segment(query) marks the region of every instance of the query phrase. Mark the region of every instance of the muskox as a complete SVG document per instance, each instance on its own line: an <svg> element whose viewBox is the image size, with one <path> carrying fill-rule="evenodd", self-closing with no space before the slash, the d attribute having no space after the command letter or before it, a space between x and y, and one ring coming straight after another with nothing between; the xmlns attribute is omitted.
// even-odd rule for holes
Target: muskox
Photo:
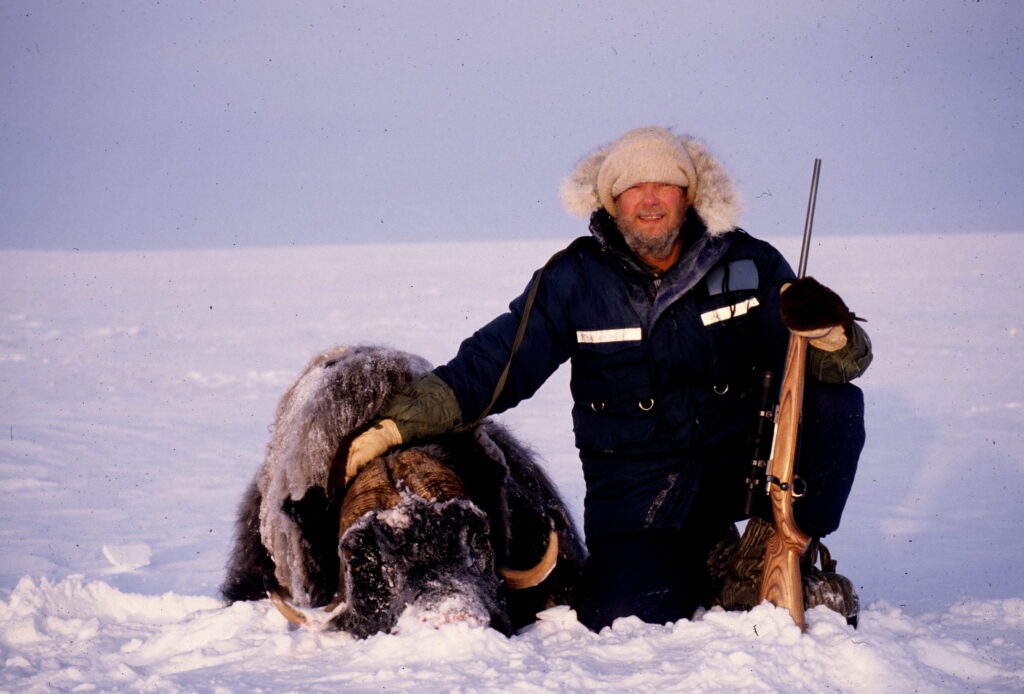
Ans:
<svg viewBox="0 0 1024 694"><path fill-rule="evenodd" d="M372 462L345 488L344 463L351 440L370 425L393 394L431 367L423 358L381 346L336 347L314 357L280 401L265 459L239 506L235 542L221 591L227 601L271 599L291 621L341 629L360 637L394 630L403 614L421 615L433 622L470 619L510 634L534 620L537 612L554 605L574 603L585 550L563 501L528 449L497 423L487 420L468 431L442 435L391 451Z"/></svg>

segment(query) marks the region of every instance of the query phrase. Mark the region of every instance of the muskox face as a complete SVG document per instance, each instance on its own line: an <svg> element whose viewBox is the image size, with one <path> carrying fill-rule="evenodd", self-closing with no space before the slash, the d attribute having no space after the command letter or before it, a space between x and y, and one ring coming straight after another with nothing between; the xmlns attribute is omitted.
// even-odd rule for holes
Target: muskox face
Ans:
<svg viewBox="0 0 1024 694"><path fill-rule="evenodd" d="M344 601L344 610L336 619L336 625L359 636L392 630L402 613L411 607L442 621L461 618L506 629L503 604L486 514L470 501L462 481L440 458L441 450L430 446L409 449L372 461L348 488L341 508L339 529L342 566L338 596Z"/></svg>
<svg viewBox="0 0 1024 694"><path fill-rule="evenodd" d="M333 471L343 465L349 441L369 424L389 395L422 367L419 358L380 348L336 348L315 358L281 401L266 461L244 497L239 515L236 540L222 592L229 601L270 598L290 620L310 626L310 619L362 637L399 628L403 618L439 622L465 619L509 633L533 620L538 611L557 604L571 604L583 559L582 543L561 499L528 451L499 426L487 422L472 431L447 435L390 453L369 463L346 489Z"/></svg>
<svg viewBox="0 0 1024 694"><path fill-rule="evenodd" d="M462 621L494 626L503 631L508 629L502 589L494 566L495 557L490 543L486 515L468 500L430 501L407 491L399 504L388 510L367 513L346 532L340 543L345 565L346 607L336 621L337 626L358 636L393 630L404 612L414 612L433 622Z"/></svg>

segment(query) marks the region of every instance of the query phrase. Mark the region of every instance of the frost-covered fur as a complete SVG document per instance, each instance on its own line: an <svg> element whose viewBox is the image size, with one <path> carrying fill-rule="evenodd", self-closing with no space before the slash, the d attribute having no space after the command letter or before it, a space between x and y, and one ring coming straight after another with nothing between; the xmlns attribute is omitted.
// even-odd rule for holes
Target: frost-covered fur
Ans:
<svg viewBox="0 0 1024 694"><path fill-rule="evenodd" d="M708 150L702 141L687 135L679 135L678 138L692 160L698 180L696 198L691 204L705 224L710 235L720 235L735 228L742 209L741 200L733 182L723 166ZM598 172L612 146L611 142L586 155L563 181L560 196L566 210L575 216L586 219L601 206L597 185Z"/></svg>
<svg viewBox="0 0 1024 694"><path fill-rule="evenodd" d="M430 367L423 358L384 347L336 347L314 357L280 401L266 458L240 504L234 545L221 592L229 601L262 599L276 593L302 609L341 602L332 625L361 636L390 627L408 604L442 604L455 593L469 594L463 603L479 603L494 627L507 632L532 621L536 612L554 604L572 604L584 557L583 544L563 501L530 452L500 425L487 420L473 430L433 437L382 456L376 461L394 472L390 460L417 453L447 468L462 484L460 496L448 502L404 495L399 507L370 509L345 530L339 523L346 496L340 476L351 440L367 428L396 391ZM525 590L504 590L495 566L523 569L535 565L546 550L551 529L559 536L559 562L542 584ZM413 525L398 528L393 521L398 516L418 519ZM399 492L405 483L394 477Z"/></svg>
<svg viewBox="0 0 1024 694"><path fill-rule="evenodd" d="M307 565L308 545L291 510L312 489L322 489L327 499L333 496L331 474L337 454L346 452L351 439L367 426L395 392L412 378L430 370L430 364L420 357L385 348L362 346L354 347L338 346L315 356L280 401L265 462L257 477L257 485L261 498L259 530L263 544L274 560L276 581L300 604L309 604L311 599L306 587L310 584Z"/></svg>

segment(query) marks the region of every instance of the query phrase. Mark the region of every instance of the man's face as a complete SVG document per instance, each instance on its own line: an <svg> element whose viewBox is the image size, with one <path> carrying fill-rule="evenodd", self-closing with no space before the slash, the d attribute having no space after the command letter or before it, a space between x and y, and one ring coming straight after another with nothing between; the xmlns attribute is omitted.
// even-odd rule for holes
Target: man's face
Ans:
<svg viewBox="0 0 1024 694"><path fill-rule="evenodd" d="M617 212L616 223L627 244L640 259L651 266L659 267L674 262L679 252L679 231L683 223L688 205L685 189L675 185L649 182L636 185L623 191L615 200Z"/></svg>

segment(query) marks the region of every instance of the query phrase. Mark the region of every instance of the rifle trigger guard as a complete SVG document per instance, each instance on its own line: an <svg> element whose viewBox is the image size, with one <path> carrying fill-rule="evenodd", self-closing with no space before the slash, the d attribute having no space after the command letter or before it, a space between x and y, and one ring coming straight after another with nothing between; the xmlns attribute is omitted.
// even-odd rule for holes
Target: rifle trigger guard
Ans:
<svg viewBox="0 0 1024 694"><path fill-rule="evenodd" d="M765 482L765 487L766 493L770 493L772 484L778 485L779 489L784 492L792 490L792 496L794 500L805 496L807 486L805 481L801 478L797 476L794 477L791 483L784 483L776 477L771 475L766 475Z"/></svg>

